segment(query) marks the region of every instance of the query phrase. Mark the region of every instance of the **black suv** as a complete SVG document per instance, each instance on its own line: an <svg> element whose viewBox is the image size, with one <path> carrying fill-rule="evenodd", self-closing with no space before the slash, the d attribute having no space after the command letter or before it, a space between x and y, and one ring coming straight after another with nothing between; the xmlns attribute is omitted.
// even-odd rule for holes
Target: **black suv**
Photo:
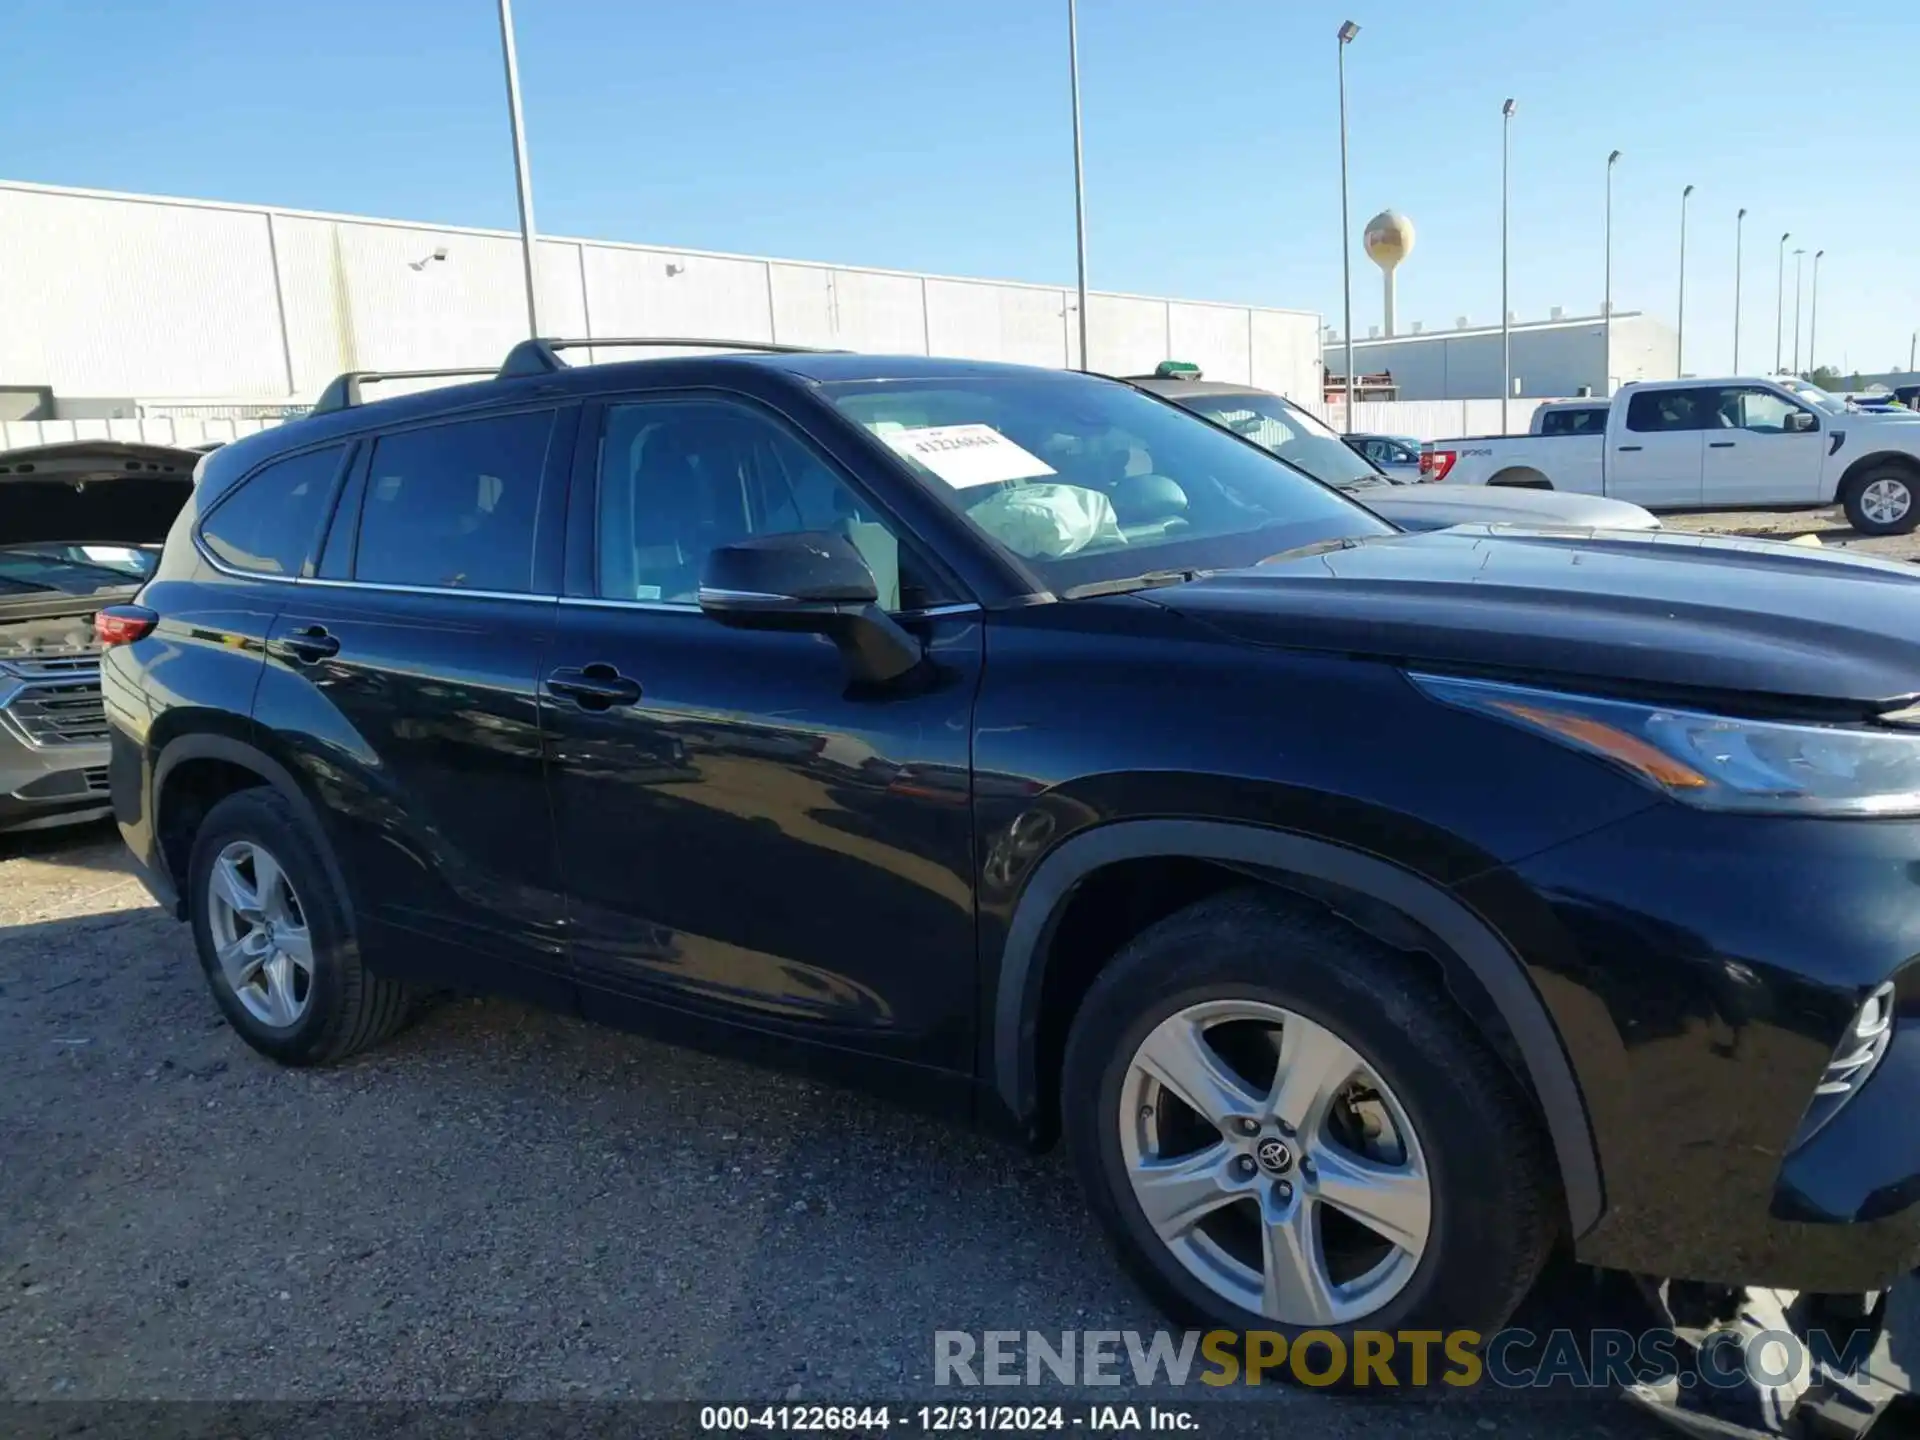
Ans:
<svg viewBox="0 0 1920 1440"><path fill-rule="evenodd" d="M846 1076L1070 1147L1091 1204L1131 1268L1180 1319L1241 1329L1496 1327L1562 1235L1590 1263L1657 1275L1837 1292L1877 1290L1910 1264L1920 1234L1920 579L1898 565L1740 540L1452 530L1406 535L1261 449L1131 385L1082 374L936 359L768 351L564 366L556 342L527 342L492 379L362 406L345 383L312 416L208 455L152 581L102 619L114 807L154 893L189 922L216 1001L247 1043L288 1065L332 1062L393 1034L422 990L508 991L589 1017Z"/></svg>

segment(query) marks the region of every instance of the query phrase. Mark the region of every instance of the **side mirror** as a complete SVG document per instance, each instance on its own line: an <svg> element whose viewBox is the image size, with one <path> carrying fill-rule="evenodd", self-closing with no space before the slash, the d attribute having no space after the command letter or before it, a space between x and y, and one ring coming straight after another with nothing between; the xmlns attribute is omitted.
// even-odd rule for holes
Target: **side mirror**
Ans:
<svg viewBox="0 0 1920 1440"><path fill-rule="evenodd" d="M883 684L901 678L923 661L922 645L879 606L876 579L856 546L845 536L831 532L801 532L756 537L710 552L697 594L701 611L730 628L823 634L838 646L854 679Z"/></svg>
<svg viewBox="0 0 1920 1440"><path fill-rule="evenodd" d="M1784 418L1784 428L1787 433L1803 433L1817 429L1817 420L1815 416L1804 411L1795 410L1788 413Z"/></svg>

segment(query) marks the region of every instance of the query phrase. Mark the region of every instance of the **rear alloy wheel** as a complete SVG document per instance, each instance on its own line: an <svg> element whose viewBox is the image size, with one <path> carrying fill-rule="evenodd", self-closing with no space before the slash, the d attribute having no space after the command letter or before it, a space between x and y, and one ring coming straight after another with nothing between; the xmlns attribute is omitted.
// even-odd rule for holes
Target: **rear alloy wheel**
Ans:
<svg viewBox="0 0 1920 1440"><path fill-rule="evenodd" d="M1916 507L1916 477L1914 472L1901 465L1884 465L1868 471L1856 479L1849 488L1844 501L1845 512L1852 527L1863 535L1886 535L1910 533L1920 522L1920 507Z"/></svg>
<svg viewBox="0 0 1920 1440"><path fill-rule="evenodd" d="M1424 963L1395 951L1311 902L1256 887L1210 897L1142 931L1100 971L1073 1020L1060 1081L1062 1128L1092 1208L1130 1271L1177 1322L1204 1329L1332 1332L1350 1345L1357 1330L1498 1330L1535 1280L1564 1214L1544 1134L1530 1102Z"/></svg>
<svg viewBox="0 0 1920 1440"><path fill-rule="evenodd" d="M223 976L238 1002L261 1024L277 1028L292 1027L305 1011L313 993L314 965L312 939L297 895L280 862L260 844L240 839L224 847L209 873L207 905L208 923Z"/></svg>
<svg viewBox="0 0 1920 1440"><path fill-rule="evenodd" d="M263 785L227 796L209 811L195 838L185 886L196 947L211 990L231 1026L251 1047L286 1065L313 1065L337 1061L391 1035L409 1019L412 998L404 985L366 969L321 839L297 815L286 797Z"/></svg>

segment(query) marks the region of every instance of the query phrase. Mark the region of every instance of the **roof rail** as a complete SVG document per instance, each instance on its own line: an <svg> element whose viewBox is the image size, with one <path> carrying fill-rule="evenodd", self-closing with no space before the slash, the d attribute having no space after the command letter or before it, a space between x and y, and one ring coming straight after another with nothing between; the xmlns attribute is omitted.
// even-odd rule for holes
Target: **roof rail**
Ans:
<svg viewBox="0 0 1920 1440"><path fill-rule="evenodd" d="M618 337L586 337L582 338L534 338L520 342L512 348L496 374L502 379L549 374L568 368L558 355L559 350L574 348L703 348L781 354L847 353L810 347L763 342L708 338Z"/></svg>
<svg viewBox="0 0 1920 1440"><path fill-rule="evenodd" d="M470 377L494 377L497 372L490 368L465 368L394 371L351 371L340 374L324 388L308 414L318 415L355 407L364 403L361 392L363 385L393 380Z"/></svg>

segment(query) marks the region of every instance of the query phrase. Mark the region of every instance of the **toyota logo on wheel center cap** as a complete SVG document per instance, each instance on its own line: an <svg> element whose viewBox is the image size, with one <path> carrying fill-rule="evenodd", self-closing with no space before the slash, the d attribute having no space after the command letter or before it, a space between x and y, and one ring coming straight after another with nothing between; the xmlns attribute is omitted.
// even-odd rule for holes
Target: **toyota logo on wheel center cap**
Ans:
<svg viewBox="0 0 1920 1440"><path fill-rule="evenodd" d="M1285 1172L1290 1166L1293 1158L1287 1146L1277 1138L1269 1137L1260 1142L1255 1151L1256 1160L1261 1167L1269 1173L1278 1174Z"/></svg>

